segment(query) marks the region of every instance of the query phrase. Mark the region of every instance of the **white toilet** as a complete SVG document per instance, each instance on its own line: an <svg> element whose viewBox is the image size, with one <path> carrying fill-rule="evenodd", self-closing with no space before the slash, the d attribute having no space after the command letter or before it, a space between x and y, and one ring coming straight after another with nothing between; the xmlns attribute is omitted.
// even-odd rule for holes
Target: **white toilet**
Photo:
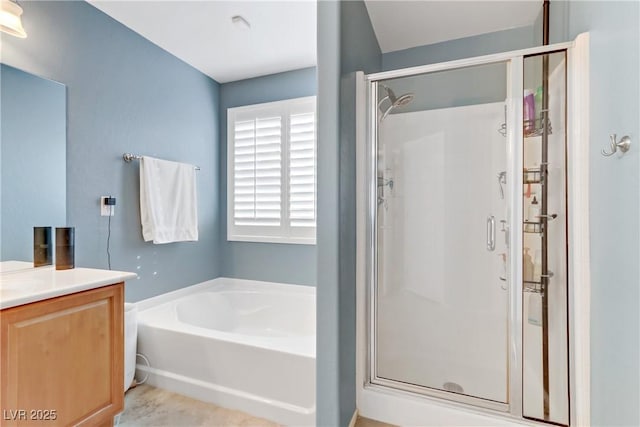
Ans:
<svg viewBox="0 0 640 427"><path fill-rule="evenodd" d="M137 330L137 305L133 303L124 303L124 358L124 391L128 390L134 380L136 360Z"/></svg>

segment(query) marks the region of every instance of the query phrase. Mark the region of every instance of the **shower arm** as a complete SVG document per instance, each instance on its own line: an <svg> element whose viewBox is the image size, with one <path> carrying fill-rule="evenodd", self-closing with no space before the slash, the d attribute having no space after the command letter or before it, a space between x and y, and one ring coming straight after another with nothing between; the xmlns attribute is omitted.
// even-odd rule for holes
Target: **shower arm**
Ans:
<svg viewBox="0 0 640 427"><path fill-rule="evenodd" d="M379 101L377 107L378 105L378 109L380 109L382 105L385 100L390 100L390 98L388 94L387 96L386 96Z"/></svg>

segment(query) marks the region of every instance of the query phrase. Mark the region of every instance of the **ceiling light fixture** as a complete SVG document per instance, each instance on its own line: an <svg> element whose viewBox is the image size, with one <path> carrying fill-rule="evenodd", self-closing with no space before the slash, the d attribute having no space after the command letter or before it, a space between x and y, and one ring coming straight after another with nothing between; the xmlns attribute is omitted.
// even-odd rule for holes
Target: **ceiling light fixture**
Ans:
<svg viewBox="0 0 640 427"><path fill-rule="evenodd" d="M232 23L233 23L236 27L249 30L251 27L250 23L243 17L239 15L236 15L231 18Z"/></svg>
<svg viewBox="0 0 640 427"><path fill-rule="evenodd" d="M16 3L10 0L0 0L0 30L7 33L20 38L26 38L27 35L22 25L21 16L23 13L23 9Z"/></svg>

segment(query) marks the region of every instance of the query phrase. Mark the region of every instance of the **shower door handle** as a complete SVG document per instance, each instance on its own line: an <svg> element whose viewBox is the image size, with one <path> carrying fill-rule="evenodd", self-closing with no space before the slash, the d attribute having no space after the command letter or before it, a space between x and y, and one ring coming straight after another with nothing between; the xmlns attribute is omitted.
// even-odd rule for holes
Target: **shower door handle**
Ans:
<svg viewBox="0 0 640 427"><path fill-rule="evenodd" d="M496 237L495 217L490 215L487 219L486 232L487 230L487 239L486 246L488 251L495 251L495 235Z"/></svg>

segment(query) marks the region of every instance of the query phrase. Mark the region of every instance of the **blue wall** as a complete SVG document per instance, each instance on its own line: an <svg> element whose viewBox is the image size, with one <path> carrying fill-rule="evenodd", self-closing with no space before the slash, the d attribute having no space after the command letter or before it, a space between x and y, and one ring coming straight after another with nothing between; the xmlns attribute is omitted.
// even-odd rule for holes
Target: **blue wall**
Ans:
<svg viewBox="0 0 640 427"><path fill-rule="evenodd" d="M539 45L534 27L521 27L512 29L500 31L422 46L382 54L382 71L435 63L508 51L522 49Z"/></svg>
<svg viewBox="0 0 640 427"><path fill-rule="evenodd" d="M355 317L356 299L355 276L356 247L355 224L355 78L354 71L361 70L368 72L379 71L381 64L380 50L363 2L359 0L344 2L318 2L318 72L319 90L318 213L318 275L317 298L317 425L322 426L347 426L355 410Z"/></svg>
<svg viewBox="0 0 640 427"><path fill-rule="evenodd" d="M64 226L66 218L66 88L59 83L41 78L6 65L0 65L1 145L1 162L0 220L1 224L0 261L12 260L33 261L33 226Z"/></svg>
<svg viewBox="0 0 640 427"><path fill-rule="evenodd" d="M221 219L221 254L223 252L222 275L228 277L261 280L308 285L316 285L316 260L317 254L316 245L283 244L240 242L226 241L227 230L227 108L315 95L317 91L317 83L316 68L303 69L223 84L220 88L220 186L220 208L219 215Z"/></svg>
<svg viewBox="0 0 640 427"><path fill-rule="evenodd" d="M344 349L339 344L339 334L341 323L339 312L339 190L339 135L340 107L340 3L331 1L321 1L317 3L318 35L318 163L318 180L317 263L318 267L316 296L317 310L316 336L317 341L316 370L316 420L318 426L345 426L341 421L340 355Z"/></svg>
<svg viewBox="0 0 640 427"><path fill-rule="evenodd" d="M340 8L341 19L340 24L340 33L341 37L340 52L340 64L342 73L346 74L357 71L365 71L369 73L381 71L382 67L382 60L381 51L365 5L362 0L351 0L341 3Z"/></svg>
<svg viewBox="0 0 640 427"><path fill-rule="evenodd" d="M408 92L416 94L414 100L406 106L394 110L394 113L399 113L494 102L503 102L506 98L507 67L503 64L492 64L432 74L428 76L420 76L398 79L386 83L398 95ZM410 67L527 48L540 44L536 33L537 27L522 27L448 41L382 54L382 66L385 71Z"/></svg>
<svg viewBox="0 0 640 427"><path fill-rule="evenodd" d="M221 259L219 252L219 169L218 126L219 84L104 14L85 2L30 1L20 3L24 10L23 22L29 37L23 40L2 33L2 62L64 83L68 88L67 124L67 223L76 227L76 266L106 268L107 217L99 217L99 196L112 195L117 198L116 214L112 219L111 251L113 269L137 272L140 279L130 281L126 287L126 299L134 301L219 276ZM123 163L121 156L124 151L198 164L201 169L198 173L199 241L158 245L143 242L140 228L138 165Z"/></svg>
<svg viewBox="0 0 640 427"><path fill-rule="evenodd" d="M639 406L640 398L640 276L639 266L640 252L640 172L640 101L640 3L611 1L577 2L551 1L551 16L558 16L558 25L552 27L551 36L552 42L575 38L581 32L590 31L590 130L591 134L590 159L591 281L591 398L592 426L640 426ZM600 156L600 149L608 145L610 133L632 136L632 149L621 158Z"/></svg>

